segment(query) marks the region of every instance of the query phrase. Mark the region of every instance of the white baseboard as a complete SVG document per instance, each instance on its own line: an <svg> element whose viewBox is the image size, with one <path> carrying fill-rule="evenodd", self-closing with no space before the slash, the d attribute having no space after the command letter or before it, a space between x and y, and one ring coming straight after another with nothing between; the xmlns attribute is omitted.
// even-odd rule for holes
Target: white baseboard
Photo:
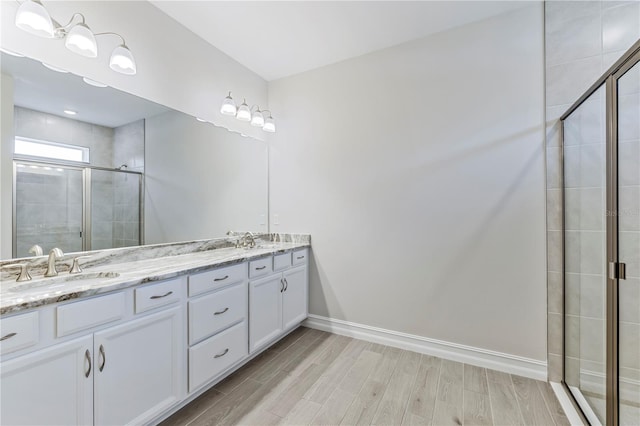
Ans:
<svg viewBox="0 0 640 426"><path fill-rule="evenodd" d="M332 333L421 353L455 361L505 372L544 381L547 381L547 366L546 362L518 356L424 337L370 326L341 320L324 317L310 314L308 319L303 323L304 326Z"/></svg>

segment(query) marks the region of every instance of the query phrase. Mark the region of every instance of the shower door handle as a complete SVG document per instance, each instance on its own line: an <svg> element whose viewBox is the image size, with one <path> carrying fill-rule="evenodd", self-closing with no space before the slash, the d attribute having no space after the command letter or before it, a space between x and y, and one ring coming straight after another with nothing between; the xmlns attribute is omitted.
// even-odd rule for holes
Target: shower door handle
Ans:
<svg viewBox="0 0 640 426"><path fill-rule="evenodd" d="M626 263L609 262L609 279L619 279L626 280Z"/></svg>

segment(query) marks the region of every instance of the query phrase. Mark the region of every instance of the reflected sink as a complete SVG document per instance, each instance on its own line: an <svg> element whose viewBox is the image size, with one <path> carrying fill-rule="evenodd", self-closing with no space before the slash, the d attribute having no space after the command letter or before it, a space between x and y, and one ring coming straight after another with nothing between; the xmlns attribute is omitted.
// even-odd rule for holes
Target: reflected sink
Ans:
<svg viewBox="0 0 640 426"><path fill-rule="evenodd" d="M120 274L116 272L97 272L93 273L84 273L69 275L70 274L49 278L44 278L21 283L7 290L13 292L19 292L34 289L41 289L54 290L79 281L101 281L116 278L120 276Z"/></svg>

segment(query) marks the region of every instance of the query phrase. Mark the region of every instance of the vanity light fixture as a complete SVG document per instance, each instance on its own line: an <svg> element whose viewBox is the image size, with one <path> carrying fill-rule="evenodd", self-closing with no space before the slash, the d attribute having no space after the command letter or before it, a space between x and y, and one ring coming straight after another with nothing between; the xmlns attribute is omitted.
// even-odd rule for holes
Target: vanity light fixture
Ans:
<svg viewBox="0 0 640 426"><path fill-rule="evenodd" d="M247 101L243 99L243 103L239 106L237 111L236 118L241 121L251 121L252 117L252 115L249 107L246 102Z"/></svg>
<svg viewBox="0 0 640 426"><path fill-rule="evenodd" d="M265 110L264 112L269 112L269 117L266 118L265 121L263 128L264 131L272 133L276 131L275 124L275 122L269 110Z"/></svg>
<svg viewBox="0 0 640 426"><path fill-rule="evenodd" d="M252 113L251 120L251 126L258 127L263 127L265 122L264 117L258 106L256 106L256 110Z"/></svg>
<svg viewBox="0 0 640 426"><path fill-rule="evenodd" d="M231 115L235 116L237 112L237 109L235 104L231 96L231 92L229 92L228 96L225 98L222 104L221 109L221 113L224 115Z"/></svg>
<svg viewBox="0 0 640 426"><path fill-rule="evenodd" d="M238 108L236 105L231 96L231 91L228 95L223 101L220 111L223 115L235 116L240 121L250 122L251 126L257 127L261 127L264 131L272 133L275 132L275 122L269 110L260 110L259 105L253 105L250 109L244 98L242 103ZM264 113L268 112L269 116L265 119Z"/></svg>
<svg viewBox="0 0 640 426"><path fill-rule="evenodd" d="M110 58L110 68L117 72L128 75L136 75L137 68L132 54L121 35L111 32L93 33L85 21L85 15L75 12L67 24L62 25L52 18L40 0L24 0L20 5L16 14L15 21L16 26L25 31L38 36L46 38L64 39L66 48L75 53L85 57L94 58L98 56L97 36L106 35L116 35L123 41L113 51ZM80 17L81 21L73 23L76 17Z"/></svg>

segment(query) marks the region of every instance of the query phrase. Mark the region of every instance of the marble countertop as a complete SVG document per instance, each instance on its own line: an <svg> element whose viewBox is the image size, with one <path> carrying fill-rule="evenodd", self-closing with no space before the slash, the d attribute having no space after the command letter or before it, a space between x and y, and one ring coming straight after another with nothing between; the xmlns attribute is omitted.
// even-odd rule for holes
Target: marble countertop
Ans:
<svg viewBox="0 0 640 426"><path fill-rule="evenodd" d="M200 272L216 268L244 262L278 253L282 253L310 246L308 241L268 243L251 249L228 247L190 253L135 260L130 262L104 263L94 267L84 267L82 274L72 275L62 271L57 278L35 278L31 281L18 283L13 280L3 280L0 287L0 315L6 315L54 303L106 293L147 283ZM109 277L118 274L116 277Z"/></svg>

